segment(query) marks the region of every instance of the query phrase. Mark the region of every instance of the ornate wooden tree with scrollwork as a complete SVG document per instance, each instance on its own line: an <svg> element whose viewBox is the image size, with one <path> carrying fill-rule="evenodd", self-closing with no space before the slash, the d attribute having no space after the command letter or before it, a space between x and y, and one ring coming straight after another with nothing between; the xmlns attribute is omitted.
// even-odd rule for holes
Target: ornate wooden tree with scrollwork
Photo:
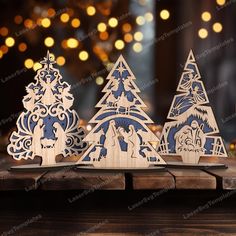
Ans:
<svg viewBox="0 0 236 236"><path fill-rule="evenodd" d="M72 94L70 92L70 85L67 83L62 81L62 77L57 69L53 67L54 61L51 57L48 51L47 55L41 63L43 67L37 71L37 75L35 77L36 83L30 83L26 88L27 94L23 99L23 103L25 110L19 117L17 121L17 130L12 133L10 137L10 143L8 146L8 152L15 160L26 159L34 159L35 155L42 158L41 166L50 166L56 164L56 156L61 154L64 156L68 156L74 154L79 155L87 148L87 143L82 140L85 134L83 129L78 127L79 122L79 118L76 112L70 109L73 104L74 99Z"/></svg>

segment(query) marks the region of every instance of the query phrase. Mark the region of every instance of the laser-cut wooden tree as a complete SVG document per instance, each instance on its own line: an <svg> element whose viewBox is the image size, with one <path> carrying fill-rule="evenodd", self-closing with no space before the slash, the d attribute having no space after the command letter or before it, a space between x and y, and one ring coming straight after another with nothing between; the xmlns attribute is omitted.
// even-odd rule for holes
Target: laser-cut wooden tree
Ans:
<svg viewBox="0 0 236 236"><path fill-rule="evenodd" d="M201 156L212 156L227 157L224 145L221 137L217 135L219 130L211 108L209 105L209 101L194 57L192 50L191 50L187 59L177 90L181 94L175 95L167 118L173 121L166 122L163 129L160 141L159 149L159 153L165 155L180 155L184 163L190 163L194 164L198 163Z"/></svg>
<svg viewBox="0 0 236 236"><path fill-rule="evenodd" d="M57 69L52 66L56 63L51 57L48 51L47 55L41 63L43 67L37 71L37 75L35 77L36 83L30 83L26 88L27 94L23 99L23 103L25 110L19 117L17 121L17 129L19 130L13 132L10 137L10 143L8 146L8 152L15 160L28 159L34 159L35 155L42 158L41 166L49 166L56 165L56 156L62 154L63 156L76 155L81 154L87 147L87 143L81 140L84 138L85 134L83 129L78 127L79 122L79 118L76 112L70 109L73 104L74 99L72 94L70 92L70 85L67 83L62 81L62 77Z"/></svg>
<svg viewBox="0 0 236 236"><path fill-rule="evenodd" d="M92 144L77 163L92 164L96 167L127 168L147 167L151 164L165 164L165 163L149 142L158 142L159 140L149 129L146 124L153 122L145 113L142 109L146 106L137 94L140 91L134 82L135 78L129 67L122 56L120 56L107 78L109 81L103 90L105 94L95 107L101 108L95 116L89 122L97 124L84 139Z"/></svg>

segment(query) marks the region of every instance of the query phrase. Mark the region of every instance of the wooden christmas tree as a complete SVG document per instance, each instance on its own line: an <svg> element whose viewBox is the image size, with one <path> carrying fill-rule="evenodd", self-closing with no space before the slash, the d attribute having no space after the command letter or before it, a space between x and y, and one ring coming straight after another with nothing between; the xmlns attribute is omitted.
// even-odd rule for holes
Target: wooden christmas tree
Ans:
<svg viewBox="0 0 236 236"><path fill-rule="evenodd" d="M137 94L140 91L134 82L135 78L129 67L122 56L120 56L107 78L108 82L103 90L105 94L95 107L101 108L96 115L91 119L90 123L97 124L85 138L84 140L90 142L91 144L87 151L82 156L78 163L91 164L95 167L126 168L147 167L151 164L165 164L165 163L149 142L159 142L158 138L151 132L147 126L148 123L152 123L152 121L145 113L142 109L146 106Z"/></svg>
<svg viewBox="0 0 236 236"><path fill-rule="evenodd" d="M54 61L50 56L48 51L47 55L41 63L43 67L37 71L37 75L35 77L36 83L30 83L26 88L27 94L23 99L23 103L25 110L19 117L17 121L17 129L19 130L13 132L10 137L10 143L8 146L8 152L15 160L28 159L34 159L35 155L42 158L41 166L49 166L56 165L56 156L60 154L67 156L74 154L81 154L87 147L87 143L81 140L85 137L83 129L78 127L79 122L79 118L76 112L70 109L73 104L74 99L72 94L70 92L70 85L67 83L62 81L62 78L58 70L53 67Z"/></svg>
<svg viewBox="0 0 236 236"><path fill-rule="evenodd" d="M159 153L165 155L180 155L184 163L191 163L195 164L198 163L201 156L212 156L227 157L224 145L221 137L217 135L219 130L211 108L208 104L209 102L195 59L192 51L190 51L177 90L180 93L174 97L171 107L168 114L168 119L173 120L165 123L162 134L159 147Z"/></svg>

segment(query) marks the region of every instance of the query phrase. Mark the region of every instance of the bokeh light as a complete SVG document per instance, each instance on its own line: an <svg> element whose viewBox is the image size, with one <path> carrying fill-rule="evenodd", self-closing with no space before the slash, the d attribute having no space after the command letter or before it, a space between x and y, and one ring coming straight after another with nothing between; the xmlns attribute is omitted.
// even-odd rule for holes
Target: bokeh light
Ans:
<svg viewBox="0 0 236 236"><path fill-rule="evenodd" d="M161 19L166 20L170 17L170 14L168 10L164 9L160 12L160 15Z"/></svg>
<svg viewBox="0 0 236 236"><path fill-rule="evenodd" d="M128 33L127 32L124 36L124 41L128 43L132 42L133 41L133 37L132 34Z"/></svg>
<svg viewBox="0 0 236 236"><path fill-rule="evenodd" d="M62 56L58 56L60 57L57 57L56 61L59 66L63 66L65 63L65 58Z"/></svg>
<svg viewBox="0 0 236 236"><path fill-rule="evenodd" d="M15 43L15 41L13 37L7 37L5 41L6 46L11 47L13 47Z"/></svg>
<svg viewBox="0 0 236 236"><path fill-rule="evenodd" d="M95 7L91 6L88 6L86 10L88 15L91 16L95 15L96 11Z"/></svg>
<svg viewBox="0 0 236 236"><path fill-rule="evenodd" d="M139 31L134 34L134 39L137 41L141 41L143 38L143 33Z"/></svg>
<svg viewBox="0 0 236 236"><path fill-rule="evenodd" d="M208 12L206 11L202 13L201 17L203 21L208 22L211 18L211 14Z"/></svg>
<svg viewBox="0 0 236 236"><path fill-rule="evenodd" d="M142 51L143 47L142 48L142 44L137 42L138 43L134 43L133 48L134 52L138 53Z"/></svg>
<svg viewBox="0 0 236 236"><path fill-rule="evenodd" d="M74 28L78 28L80 25L80 20L78 18L74 18L71 22L72 27Z"/></svg>
<svg viewBox="0 0 236 236"><path fill-rule="evenodd" d="M144 25L145 23L145 18L142 16L138 16L136 19L136 23L139 25Z"/></svg>
<svg viewBox="0 0 236 236"><path fill-rule="evenodd" d="M66 23L69 21L70 17L68 13L65 13L61 14L60 18L61 22Z"/></svg>
<svg viewBox="0 0 236 236"><path fill-rule="evenodd" d="M35 62L37 63L34 63L33 68L34 71L38 71L37 70L42 68L42 64L39 63L39 62Z"/></svg>
<svg viewBox="0 0 236 236"><path fill-rule="evenodd" d="M223 27L221 23L217 22L213 24L213 28L214 32L219 33L222 31Z"/></svg>
<svg viewBox="0 0 236 236"><path fill-rule="evenodd" d="M52 37L48 37L46 38L45 38L44 42L45 46L50 47L52 47L54 44L54 39Z"/></svg>
<svg viewBox="0 0 236 236"><path fill-rule="evenodd" d="M115 27L118 25L118 20L116 18L112 17L113 18L110 18L108 22L109 26L114 28Z"/></svg>
<svg viewBox="0 0 236 236"><path fill-rule="evenodd" d="M46 18L43 18L41 21L41 25L45 28L46 28L50 27L51 23L50 19Z"/></svg>
<svg viewBox="0 0 236 236"><path fill-rule="evenodd" d="M97 26L97 28L99 32L103 32L106 31L107 27L106 24L101 22L101 24L100 22Z"/></svg>
<svg viewBox="0 0 236 236"><path fill-rule="evenodd" d="M115 48L119 50L122 50L124 47L125 46L124 41L119 39L120 40L116 40L115 43Z"/></svg>
<svg viewBox="0 0 236 236"><path fill-rule="evenodd" d="M86 61L89 57L89 56L88 52L84 50L83 52L82 50L79 54L79 59L82 61Z"/></svg>
<svg viewBox="0 0 236 236"><path fill-rule="evenodd" d="M67 47L71 48L75 48L78 47L79 43L77 39L73 38L69 38L67 41Z"/></svg>
<svg viewBox="0 0 236 236"><path fill-rule="evenodd" d="M132 28L130 24L128 23L126 23L122 25L122 30L127 33L131 31Z"/></svg>
<svg viewBox="0 0 236 236"><path fill-rule="evenodd" d="M104 81L103 77L100 76L96 78L96 83L97 85L101 85L105 82Z"/></svg>
<svg viewBox="0 0 236 236"><path fill-rule="evenodd" d="M216 0L216 3L219 5L224 5L226 1L227 0Z"/></svg>
<svg viewBox="0 0 236 236"><path fill-rule="evenodd" d="M199 28L198 35L199 37L203 39L205 39L208 35L208 31L206 29L202 28L200 30Z"/></svg>
<svg viewBox="0 0 236 236"><path fill-rule="evenodd" d="M34 63L32 59L29 58L25 60L24 64L27 69L29 69L33 67Z"/></svg>
<svg viewBox="0 0 236 236"><path fill-rule="evenodd" d="M27 47L26 43L21 43L18 45L18 49L21 53L22 52L26 51Z"/></svg>
<svg viewBox="0 0 236 236"><path fill-rule="evenodd" d="M9 32L7 27L2 27L0 30L0 35L3 36L7 36Z"/></svg>

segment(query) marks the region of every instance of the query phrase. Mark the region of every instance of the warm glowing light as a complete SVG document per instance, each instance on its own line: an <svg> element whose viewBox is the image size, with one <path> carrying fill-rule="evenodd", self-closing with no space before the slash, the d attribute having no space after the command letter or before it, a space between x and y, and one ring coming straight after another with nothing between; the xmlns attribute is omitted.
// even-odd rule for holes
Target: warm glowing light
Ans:
<svg viewBox="0 0 236 236"><path fill-rule="evenodd" d="M139 31L134 34L134 39L137 41L141 41L143 38L143 36L142 32Z"/></svg>
<svg viewBox="0 0 236 236"><path fill-rule="evenodd" d="M235 144L231 143L229 147L230 150L234 150L235 148Z"/></svg>
<svg viewBox="0 0 236 236"><path fill-rule="evenodd" d="M145 23L145 18L142 16L138 16L136 19L136 23L139 25L144 25Z"/></svg>
<svg viewBox="0 0 236 236"><path fill-rule="evenodd" d="M103 77L100 76L96 78L96 83L97 85L101 85L105 82L104 81Z"/></svg>
<svg viewBox="0 0 236 236"><path fill-rule="evenodd" d="M208 12L206 11L202 13L201 17L203 21L208 22L211 18L211 14Z"/></svg>
<svg viewBox="0 0 236 236"><path fill-rule="evenodd" d="M8 51L8 47L6 45L2 45L0 48L0 50L4 53L2 54L6 54Z"/></svg>
<svg viewBox="0 0 236 236"><path fill-rule="evenodd" d="M131 42L132 42L133 38L132 34L128 33L127 32L124 36L124 41L128 43Z"/></svg>
<svg viewBox="0 0 236 236"><path fill-rule="evenodd" d="M32 68L34 64L34 63L32 59L26 59L24 63L25 67L28 69Z"/></svg>
<svg viewBox="0 0 236 236"><path fill-rule="evenodd" d="M60 16L60 20L64 23L68 22L70 17L69 14L65 13L64 13Z"/></svg>
<svg viewBox="0 0 236 236"><path fill-rule="evenodd" d="M80 20L78 18L74 18L71 22L72 27L77 28L80 26Z"/></svg>
<svg viewBox="0 0 236 236"><path fill-rule="evenodd" d="M17 14L14 18L14 22L17 24L21 24L23 20L22 16L18 15Z"/></svg>
<svg viewBox="0 0 236 236"><path fill-rule="evenodd" d="M133 48L133 50L137 53L141 52L143 48L141 43L134 43Z"/></svg>
<svg viewBox="0 0 236 236"><path fill-rule="evenodd" d="M78 47L79 43L77 39L73 38L69 38L67 41L67 46L70 48L74 48Z"/></svg>
<svg viewBox="0 0 236 236"><path fill-rule="evenodd" d="M59 66L63 66L65 63L65 58L62 56L58 56L60 57L57 57L56 61Z"/></svg>
<svg viewBox="0 0 236 236"><path fill-rule="evenodd" d="M150 12L146 12L148 13L145 13L144 17L147 22L149 22L153 21L153 14Z"/></svg>
<svg viewBox="0 0 236 236"><path fill-rule="evenodd" d="M107 27L105 23L99 23L97 27L97 28L99 32L103 32L107 30L106 29Z"/></svg>
<svg viewBox="0 0 236 236"><path fill-rule="evenodd" d="M33 21L30 19L26 19L24 22L24 26L27 28L32 28L33 26Z"/></svg>
<svg viewBox="0 0 236 236"><path fill-rule="evenodd" d="M7 37L5 41L6 46L10 47L14 46L15 42L14 38L10 37Z"/></svg>
<svg viewBox="0 0 236 236"><path fill-rule="evenodd" d="M99 36L101 40L107 40L109 36L108 32L104 31L106 32L100 32Z"/></svg>
<svg viewBox="0 0 236 236"><path fill-rule="evenodd" d="M46 38L45 38L44 42L45 46L50 47L52 47L54 44L54 39L52 37L48 37Z"/></svg>
<svg viewBox="0 0 236 236"><path fill-rule="evenodd" d="M18 50L21 52L23 52L27 49L27 45L24 43L20 43L18 46Z"/></svg>
<svg viewBox="0 0 236 236"><path fill-rule="evenodd" d="M8 30L6 27L2 27L0 30L0 35L3 36L7 36L9 31Z"/></svg>
<svg viewBox="0 0 236 236"><path fill-rule="evenodd" d="M41 25L45 28L46 28L50 27L51 23L50 19L46 18L43 18L41 21Z"/></svg>
<svg viewBox="0 0 236 236"><path fill-rule="evenodd" d="M118 25L118 20L116 18L112 17L113 18L110 18L108 22L109 26L114 28L115 27Z"/></svg>
<svg viewBox="0 0 236 236"><path fill-rule="evenodd" d="M91 131L92 130L92 126L91 125L87 125L86 127L87 131Z"/></svg>
<svg viewBox="0 0 236 236"><path fill-rule="evenodd" d="M132 28L130 24L129 23L125 23L124 25L123 23L122 30L127 33L128 32L130 32Z"/></svg>
<svg viewBox="0 0 236 236"><path fill-rule="evenodd" d="M49 17L53 17L56 13L54 9L53 8L49 8L47 12L47 13Z"/></svg>
<svg viewBox="0 0 236 236"><path fill-rule="evenodd" d="M81 51L79 54L79 59L83 61L86 61L88 59L89 55L87 51Z"/></svg>
<svg viewBox="0 0 236 236"><path fill-rule="evenodd" d="M62 48L66 49L67 47L67 40L63 40L61 43Z"/></svg>
<svg viewBox="0 0 236 236"><path fill-rule="evenodd" d="M227 0L216 0L216 3L219 5L224 5L226 1Z"/></svg>
<svg viewBox="0 0 236 236"><path fill-rule="evenodd" d="M39 62L35 62L37 63L34 63L33 68L34 71L38 71L37 70L42 68L42 66Z"/></svg>
<svg viewBox="0 0 236 236"><path fill-rule="evenodd" d="M116 49L121 50L123 49L125 45L123 40L119 40L121 39L115 41L115 45Z"/></svg>
<svg viewBox="0 0 236 236"><path fill-rule="evenodd" d="M67 8L67 12L70 17L74 15L74 10L71 8Z"/></svg>
<svg viewBox="0 0 236 236"><path fill-rule="evenodd" d="M199 37L203 39L207 37L208 35L208 31L206 29L202 28L198 31L198 33Z"/></svg>
<svg viewBox="0 0 236 236"><path fill-rule="evenodd" d="M3 53L0 49L0 58L4 57L3 56Z"/></svg>
<svg viewBox="0 0 236 236"><path fill-rule="evenodd" d="M217 33L221 32L223 28L222 24L218 22L217 22L213 24L213 30Z"/></svg>
<svg viewBox="0 0 236 236"><path fill-rule="evenodd" d="M168 10L165 9L161 11L160 14L161 19L166 20L170 17L170 14Z"/></svg>
<svg viewBox="0 0 236 236"><path fill-rule="evenodd" d="M93 16L96 12L96 11L95 7L91 6L88 6L86 10L88 15L91 16Z"/></svg>

